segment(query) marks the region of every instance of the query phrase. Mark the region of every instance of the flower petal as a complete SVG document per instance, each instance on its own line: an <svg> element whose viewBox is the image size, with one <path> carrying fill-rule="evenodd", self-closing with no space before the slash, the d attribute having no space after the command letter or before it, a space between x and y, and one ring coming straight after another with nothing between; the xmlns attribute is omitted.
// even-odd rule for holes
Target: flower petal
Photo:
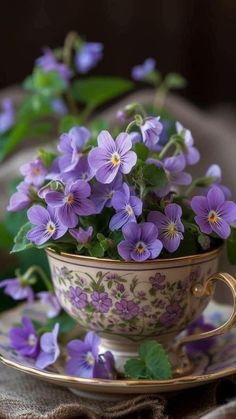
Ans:
<svg viewBox="0 0 236 419"><path fill-rule="evenodd" d="M108 154L111 154L115 152L116 151L115 142L110 134L107 130L102 130L100 134L98 135L97 142L99 147L105 149Z"/></svg>
<svg viewBox="0 0 236 419"><path fill-rule="evenodd" d="M174 221L182 216L182 208L178 205L174 203L167 205L165 209L165 213L168 218L173 221Z"/></svg>
<svg viewBox="0 0 236 419"><path fill-rule="evenodd" d="M229 225L224 219L220 219L217 223L211 224L212 230L217 234L223 239L227 239L229 237L231 230Z"/></svg>
<svg viewBox="0 0 236 419"><path fill-rule="evenodd" d="M27 211L27 215L29 220L32 224L38 225L47 224L47 223L50 219L49 213L48 212L45 208L40 205L34 205Z"/></svg>
<svg viewBox="0 0 236 419"><path fill-rule="evenodd" d="M224 194L221 189L216 186L212 186L207 194L207 198L210 210L217 210L219 206L220 206L224 203L225 199Z"/></svg>
<svg viewBox="0 0 236 419"><path fill-rule="evenodd" d="M122 157L121 162L120 169L122 173L127 174L131 171L132 167L136 164L137 160L137 156L135 152L133 151L129 151L124 155Z"/></svg>
<svg viewBox="0 0 236 419"><path fill-rule="evenodd" d="M158 229L157 228L153 223L149 222L146 222L140 225L141 231L141 235L140 240L144 241L145 244L149 243L153 241L157 238L158 233Z"/></svg>
<svg viewBox="0 0 236 419"><path fill-rule="evenodd" d="M127 133L120 133L117 137L115 143L118 154L122 156L123 155L127 153L132 147L132 139L131 139L129 134Z"/></svg>

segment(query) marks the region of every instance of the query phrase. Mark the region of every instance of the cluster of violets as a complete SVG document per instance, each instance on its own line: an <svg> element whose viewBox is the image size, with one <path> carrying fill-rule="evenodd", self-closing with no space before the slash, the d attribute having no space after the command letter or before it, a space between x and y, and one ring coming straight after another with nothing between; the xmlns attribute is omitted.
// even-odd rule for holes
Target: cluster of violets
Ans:
<svg viewBox="0 0 236 419"><path fill-rule="evenodd" d="M51 331L47 331L43 333L37 331L31 319L24 316L21 320L21 326L11 327L8 334L10 346L20 355L34 360L35 368L44 369L54 364L60 356L60 346L58 341L59 327L59 323L55 323ZM112 353L108 351L103 354L99 353L100 338L93 332L88 332L83 340L75 339L69 342L66 347L68 356L68 360L65 367L65 371L70 375L86 378L95 378L112 379L115 370L114 359Z"/></svg>
<svg viewBox="0 0 236 419"><path fill-rule="evenodd" d="M108 245L112 245L111 234L120 230L121 236L116 244L119 257L125 260L143 261L157 258L164 250L169 253L174 253L180 246L185 234L185 227L189 221L194 224L201 236L203 250L209 249L211 237L228 238L231 231L231 225L236 221L236 204L230 200L230 190L221 184L221 171L219 165L212 165L201 180L202 187L197 195L192 194L193 185L197 185L186 168L199 162L200 156L190 131L177 122L175 126L175 133L162 143L163 125L159 117L135 115L133 121L114 139L108 131L102 130L96 139L92 139L92 134L86 127L76 126L60 136L57 155L48 167L40 157L22 166L20 170L24 178L11 198L8 211L17 211L27 208L28 219L32 226L27 233L27 239L36 246L49 245L68 243L75 253L87 254L91 244L97 241L97 234L104 232ZM149 183L149 179L142 178L144 168L149 167L153 169L158 168L165 176L165 184L158 187ZM136 145L141 145L147 155L143 161L138 154ZM98 215L105 216L99 232L95 227ZM183 209L187 216L183 217Z"/></svg>

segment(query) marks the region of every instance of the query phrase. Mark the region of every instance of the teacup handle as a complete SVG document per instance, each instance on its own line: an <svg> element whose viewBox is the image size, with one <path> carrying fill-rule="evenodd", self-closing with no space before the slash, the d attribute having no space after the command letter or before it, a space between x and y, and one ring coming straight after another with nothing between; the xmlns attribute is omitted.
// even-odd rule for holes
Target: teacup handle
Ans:
<svg viewBox="0 0 236 419"><path fill-rule="evenodd" d="M236 321L236 278L231 275L227 273L215 273L208 278L204 284L194 284L191 290L194 296L200 298L212 294L212 288L215 282L219 280L224 282L230 289L232 293L233 299L233 307L232 312L228 320L224 324L217 328L210 331L195 334L183 337L177 343L175 348L177 356L181 358L184 356L183 351L183 346L188 343L208 338L226 333L234 324ZM176 370L176 374L182 374L185 369L187 370L189 366L185 365Z"/></svg>

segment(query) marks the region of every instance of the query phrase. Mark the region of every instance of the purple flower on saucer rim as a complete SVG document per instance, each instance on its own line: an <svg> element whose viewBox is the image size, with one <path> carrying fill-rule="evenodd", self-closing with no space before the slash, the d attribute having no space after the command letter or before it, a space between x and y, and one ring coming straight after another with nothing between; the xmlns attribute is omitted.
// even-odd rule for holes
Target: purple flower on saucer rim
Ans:
<svg viewBox="0 0 236 419"><path fill-rule="evenodd" d="M39 338L31 320L27 317L22 317L22 327L12 327L9 331L8 335L11 346L20 354L27 357L36 358L39 352Z"/></svg>
<svg viewBox="0 0 236 419"><path fill-rule="evenodd" d="M188 353L191 355L199 352L203 352L203 353L207 352L213 347L216 342L217 338L215 337L216 336L212 337L197 341L186 344L186 348ZM206 321L205 323L205 320L203 316L200 316L199 318L189 325L186 329L187 335L193 335L199 333L207 332L212 330L216 328L215 327L214 325Z"/></svg>
<svg viewBox="0 0 236 419"><path fill-rule="evenodd" d="M60 349L57 341L59 329L59 323L56 323L51 332L47 332L42 335L40 339L40 352L37 358L35 365L38 368L43 369L56 362L56 361L60 354Z"/></svg>
<svg viewBox="0 0 236 419"><path fill-rule="evenodd" d="M0 281L0 288L4 288L4 293L12 298L12 299L17 300L22 300L27 299L28 303L32 303L34 300L34 293L32 287L27 283L23 283L25 282L20 279L22 278L15 278L11 279L6 279L2 281Z"/></svg>
<svg viewBox="0 0 236 419"><path fill-rule="evenodd" d="M61 306L56 296L53 292L43 291L37 293L37 297L38 297L41 303L48 306L47 315L48 318L52 318L57 316L60 312L61 310Z"/></svg>

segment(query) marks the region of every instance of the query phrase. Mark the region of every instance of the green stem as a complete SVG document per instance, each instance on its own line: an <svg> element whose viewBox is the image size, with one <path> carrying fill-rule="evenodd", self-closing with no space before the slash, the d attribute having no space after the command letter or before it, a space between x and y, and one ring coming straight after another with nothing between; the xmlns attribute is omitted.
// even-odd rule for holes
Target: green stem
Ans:
<svg viewBox="0 0 236 419"><path fill-rule="evenodd" d="M188 197L194 189L196 186L196 184L194 180L191 185L186 189L188 190L186 190L184 195L186 196L184 197Z"/></svg>
<svg viewBox="0 0 236 419"><path fill-rule="evenodd" d="M70 68L72 63L72 58L73 46L75 41L78 37L77 33L75 32L70 32L67 36L64 43L63 52L63 60L66 65ZM75 101L69 87L65 93L65 96L72 114L78 114L78 109Z"/></svg>
<svg viewBox="0 0 236 419"><path fill-rule="evenodd" d="M160 86L156 88L153 103L154 107L156 107L159 111L163 109L165 103L168 90L166 86L164 80Z"/></svg>
<svg viewBox="0 0 236 419"><path fill-rule="evenodd" d="M159 159L162 159L170 148L171 148L171 146L175 144L175 140L173 139L171 140L166 144L162 150L159 155Z"/></svg>
<svg viewBox="0 0 236 419"><path fill-rule="evenodd" d="M82 111L80 115L81 123L83 123L83 124L87 122L87 120L90 116L94 110L94 106L90 104L88 105L87 105L83 111Z"/></svg>
<svg viewBox="0 0 236 419"><path fill-rule="evenodd" d="M129 133L129 132L133 126L137 126L137 124L135 120L133 121L131 121L126 128L125 132L128 133Z"/></svg>
<svg viewBox="0 0 236 419"><path fill-rule="evenodd" d="M53 287L51 282L45 273L42 268L36 265L33 265L28 269L24 275L24 276L29 277L35 272L39 274L39 275L43 281L48 291L51 292L53 291Z"/></svg>

